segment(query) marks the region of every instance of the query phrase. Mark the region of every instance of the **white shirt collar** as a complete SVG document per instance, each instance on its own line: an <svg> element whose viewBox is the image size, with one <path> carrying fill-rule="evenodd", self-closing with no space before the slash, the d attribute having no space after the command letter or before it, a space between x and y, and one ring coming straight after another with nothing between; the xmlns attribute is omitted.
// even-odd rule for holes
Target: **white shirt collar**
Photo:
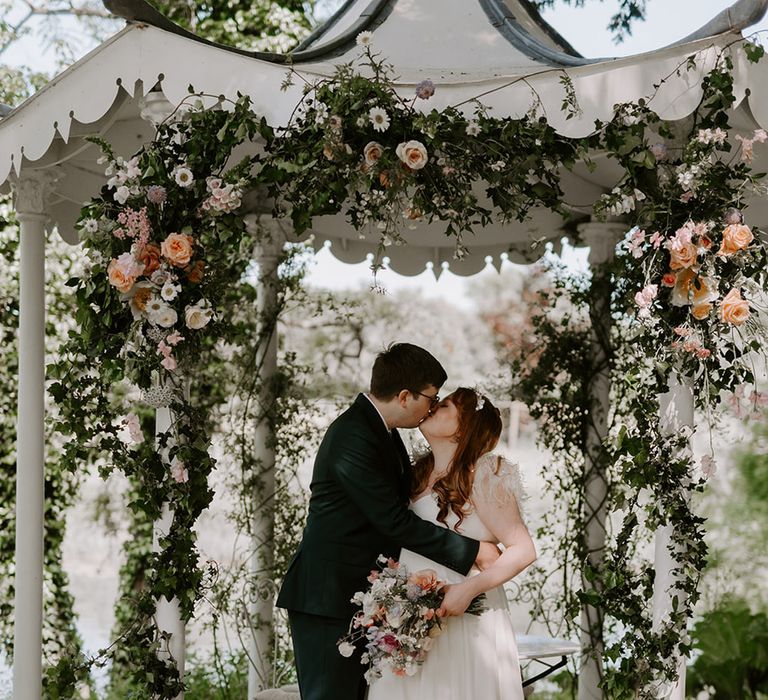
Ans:
<svg viewBox="0 0 768 700"><path fill-rule="evenodd" d="M381 418L387 431L390 432L390 429L386 421L378 408L368 393L364 393L364 395L371 403L378 414Z"/></svg>

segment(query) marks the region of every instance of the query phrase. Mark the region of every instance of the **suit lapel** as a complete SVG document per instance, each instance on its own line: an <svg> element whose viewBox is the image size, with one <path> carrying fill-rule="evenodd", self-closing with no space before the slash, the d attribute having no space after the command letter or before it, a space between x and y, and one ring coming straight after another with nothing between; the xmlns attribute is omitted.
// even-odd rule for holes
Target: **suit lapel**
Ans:
<svg viewBox="0 0 768 700"><path fill-rule="evenodd" d="M367 420L380 442L382 448L389 457L388 461L398 482L398 490L405 493L406 497L409 484L409 472L410 462L406 448L397 430L388 431L378 411L369 399L362 392L357 398L354 405L358 406L365 415Z"/></svg>

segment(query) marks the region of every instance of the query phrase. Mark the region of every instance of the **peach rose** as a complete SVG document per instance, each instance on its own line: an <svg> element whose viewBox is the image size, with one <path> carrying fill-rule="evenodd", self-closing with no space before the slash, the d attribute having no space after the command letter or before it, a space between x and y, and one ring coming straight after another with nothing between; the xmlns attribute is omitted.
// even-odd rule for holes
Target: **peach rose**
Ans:
<svg viewBox="0 0 768 700"><path fill-rule="evenodd" d="M423 168L428 162L428 155L425 146L415 139L407 142L401 143L397 146L396 153L399 159L412 170L418 170Z"/></svg>
<svg viewBox="0 0 768 700"><path fill-rule="evenodd" d="M696 263L698 252L696 246L691 243L686 243L670 250L670 254L671 258L670 265L671 270L678 270L691 267Z"/></svg>
<svg viewBox="0 0 768 700"><path fill-rule="evenodd" d="M381 157L383 153L383 146L377 142L371 140L364 148L363 152L366 165L371 166L375 164Z"/></svg>
<svg viewBox="0 0 768 700"><path fill-rule="evenodd" d="M383 187L388 188L390 184L390 178L388 169L379 173L379 182Z"/></svg>
<svg viewBox="0 0 768 700"><path fill-rule="evenodd" d="M432 591L437 590L442 587L442 584L438 578L436 572L430 569L426 569L415 572L409 576L407 583L417 585L425 591Z"/></svg>
<svg viewBox="0 0 768 700"><path fill-rule="evenodd" d="M718 296L716 281L711 279L697 276L691 269L684 269L677 276L676 282L671 294L671 303L675 306L685 306L691 304L694 306L700 306L714 301Z"/></svg>
<svg viewBox="0 0 768 700"><path fill-rule="evenodd" d="M718 253L722 255L729 255L747 248L754 239L754 237L749 227L742 224L732 224L725 227L721 247Z"/></svg>
<svg viewBox="0 0 768 700"><path fill-rule="evenodd" d="M145 311L148 302L152 295L152 291L151 287L142 287L137 289L132 298L132 303L136 306L139 311Z"/></svg>
<svg viewBox="0 0 768 700"><path fill-rule="evenodd" d="M144 274L148 276L160 267L160 257L161 253L160 248L156 243L148 243L138 251L138 260L145 265Z"/></svg>
<svg viewBox="0 0 768 700"><path fill-rule="evenodd" d="M747 301L742 299L739 288L733 288L723 299L720 306L720 313L722 321L734 325L741 325L749 318L750 314L749 305Z"/></svg>
<svg viewBox="0 0 768 700"><path fill-rule="evenodd" d="M698 320L704 320L709 316L711 312L713 307L711 303L705 303L703 304L697 304L692 307L691 312L694 318Z"/></svg>
<svg viewBox="0 0 768 700"><path fill-rule="evenodd" d="M192 255L194 242L192 237L186 234L176 233L171 233L161 244L161 253L171 264L177 267L186 267L189 263Z"/></svg>
<svg viewBox="0 0 768 700"><path fill-rule="evenodd" d="M108 266L107 271L109 282L122 293L125 294L131 290L137 278L144 271L144 265L135 260L130 253L124 253L117 258L112 260Z"/></svg>

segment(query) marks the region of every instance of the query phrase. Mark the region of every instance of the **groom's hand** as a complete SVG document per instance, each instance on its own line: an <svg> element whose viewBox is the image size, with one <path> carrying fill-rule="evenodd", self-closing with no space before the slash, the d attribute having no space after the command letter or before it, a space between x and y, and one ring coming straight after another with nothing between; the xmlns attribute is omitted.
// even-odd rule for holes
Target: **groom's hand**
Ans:
<svg viewBox="0 0 768 700"><path fill-rule="evenodd" d="M475 561L475 566L482 571L483 571L491 567L496 561L500 557L501 553L497 545L490 542L481 541L480 544L477 557Z"/></svg>

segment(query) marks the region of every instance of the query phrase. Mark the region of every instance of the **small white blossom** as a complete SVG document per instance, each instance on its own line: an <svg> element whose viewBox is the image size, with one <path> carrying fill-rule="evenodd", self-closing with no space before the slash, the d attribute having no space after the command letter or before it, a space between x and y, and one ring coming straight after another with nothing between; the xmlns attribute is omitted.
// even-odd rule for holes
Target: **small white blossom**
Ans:
<svg viewBox="0 0 768 700"><path fill-rule="evenodd" d="M356 44L360 47L366 47L372 44L373 38L373 33L370 31L363 31L358 34L356 38Z"/></svg>
<svg viewBox="0 0 768 700"><path fill-rule="evenodd" d="M470 136L475 136L479 135L480 131L480 127L477 121L472 120L468 122L465 130L466 134Z"/></svg>
<svg viewBox="0 0 768 700"><path fill-rule="evenodd" d="M374 130L381 132L386 131L390 125L390 118L386 111L383 108L375 107L370 109L369 114L369 118Z"/></svg>
<svg viewBox="0 0 768 700"><path fill-rule="evenodd" d="M190 169L185 166L179 166L173 170L173 176L175 181L180 187L187 188L191 186L194 181L194 177Z"/></svg>

